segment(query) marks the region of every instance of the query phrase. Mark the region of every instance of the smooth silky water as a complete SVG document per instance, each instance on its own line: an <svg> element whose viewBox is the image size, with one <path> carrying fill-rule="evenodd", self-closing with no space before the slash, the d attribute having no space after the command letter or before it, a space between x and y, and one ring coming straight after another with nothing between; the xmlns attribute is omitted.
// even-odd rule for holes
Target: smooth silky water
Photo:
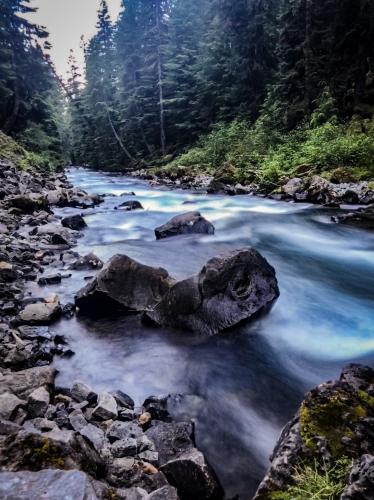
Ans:
<svg viewBox="0 0 374 500"><path fill-rule="evenodd" d="M212 338L199 338L170 330L145 326L137 315L92 319L76 318L59 322L53 329L68 337L76 354L71 359L57 360L55 364L60 371L58 383L67 386L77 379L85 381L98 390L120 389L132 396L139 406L148 395L174 393L187 395L175 409L177 417L195 419L197 443L217 472L228 497L239 494L241 498L250 498L269 464L268 459L282 428L298 408L305 392L317 384L338 376L342 367L349 362L374 363L374 236L368 232L336 225L329 219L337 210L320 208L305 204L294 204L247 196L200 195L193 192L151 186L145 181L72 167L67 173L72 184L90 192L113 194L100 207L84 212L88 227L79 241L77 251L82 254L94 252L105 261L116 253L126 254L148 265L165 267L176 278L184 278L199 271L207 260L221 252L246 246L255 246L276 269L281 295L270 313L257 321ZM189 210L198 210L217 227L215 236L197 235L175 237L156 242L153 229L175 215ZM85 283L84 278L95 274L86 271L75 273L61 285L47 288L43 293L57 292L64 303L71 301L76 291ZM122 201L138 199L146 210L130 212L115 209ZM56 211L60 215L80 212L72 208ZM133 190L137 197L120 195Z"/></svg>

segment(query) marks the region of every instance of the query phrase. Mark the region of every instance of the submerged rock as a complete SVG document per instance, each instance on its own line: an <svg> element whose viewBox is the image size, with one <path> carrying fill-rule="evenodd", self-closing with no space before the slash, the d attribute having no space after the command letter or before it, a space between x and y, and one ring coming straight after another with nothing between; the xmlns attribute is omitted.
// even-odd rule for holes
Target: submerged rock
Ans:
<svg viewBox="0 0 374 500"><path fill-rule="evenodd" d="M161 239L173 236L184 234L198 233L201 234L214 234L215 230L214 226L208 221L197 211L193 212L190 212L175 216L165 224L155 229L156 239Z"/></svg>
<svg viewBox="0 0 374 500"><path fill-rule="evenodd" d="M332 220L337 223L347 225L353 226L365 229L374 230L374 203L368 207L356 210L356 211L345 214L332 217Z"/></svg>
<svg viewBox="0 0 374 500"><path fill-rule="evenodd" d="M136 200L132 200L130 201L126 201L121 204L116 208L121 209L128 211L138 210L142 210L144 209L140 202Z"/></svg>
<svg viewBox="0 0 374 500"><path fill-rule="evenodd" d="M114 310L137 311L149 310L155 306L170 288L174 281L165 269L152 267L141 264L125 255L113 256L95 278L76 295L76 305L82 313L89 314L106 313Z"/></svg>
<svg viewBox="0 0 374 500"><path fill-rule="evenodd" d="M100 258L95 255L96 254L92 253L92 252L84 256L79 257L74 263L70 265L70 269L75 270L84 270L101 269L104 265Z"/></svg>
<svg viewBox="0 0 374 500"><path fill-rule="evenodd" d="M226 252L208 261L199 274L179 282L172 287L153 311L148 312L148 317L160 325L166 325L210 335L217 333L252 317L266 307L271 305L279 295L279 291L274 269L254 248L244 248L243 249Z"/></svg>

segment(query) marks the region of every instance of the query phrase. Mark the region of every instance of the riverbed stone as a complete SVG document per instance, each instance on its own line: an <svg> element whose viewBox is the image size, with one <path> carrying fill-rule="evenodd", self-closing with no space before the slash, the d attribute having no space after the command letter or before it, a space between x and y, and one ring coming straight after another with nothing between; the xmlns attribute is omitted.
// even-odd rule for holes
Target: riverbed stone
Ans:
<svg viewBox="0 0 374 500"><path fill-rule="evenodd" d="M107 314L111 311L116 310L131 312L148 310L155 306L169 289L174 282L165 269L152 267L141 264L125 255L114 255L93 280L76 294L76 304L82 314Z"/></svg>
<svg viewBox="0 0 374 500"><path fill-rule="evenodd" d="M112 452L113 457L118 458L131 456L135 456L137 452L137 439L129 437L124 439L118 440L113 443L110 448L111 454Z"/></svg>
<svg viewBox="0 0 374 500"><path fill-rule="evenodd" d="M1 377L0 378L0 394L4 394L6 392L11 392L21 399L25 399L36 389L42 386L50 389L54 387L54 383L56 372L55 368L48 366L41 367L36 367L16 372L8 373Z"/></svg>
<svg viewBox="0 0 374 500"><path fill-rule="evenodd" d="M43 499L54 500L72 499L70 500L99 500L96 494L91 481L87 475L81 471L75 470L68 471L47 469L35 472L28 471L14 472L0 472L0 497L9 500L39 500Z"/></svg>
<svg viewBox="0 0 374 500"><path fill-rule="evenodd" d="M61 221L62 226L70 229L78 231L83 229L87 227L87 225L84 219L81 215L77 214L72 216L64 217Z"/></svg>
<svg viewBox="0 0 374 500"><path fill-rule="evenodd" d="M82 403L86 401L89 403L96 403L97 399L97 395L88 385L81 381L75 381L72 386L70 393L73 399L79 403Z"/></svg>
<svg viewBox="0 0 374 500"><path fill-rule="evenodd" d="M100 394L99 395L97 405L92 413L92 417L96 419L104 420L108 420L117 418L118 414L117 404L115 398L109 393L105 392Z"/></svg>
<svg viewBox="0 0 374 500"><path fill-rule="evenodd" d="M117 440L121 440L129 438L139 438L142 434L142 430L137 423L133 422L126 422L116 421L112 423L107 432L107 436L110 441L113 442Z"/></svg>
<svg viewBox="0 0 374 500"><path fill-rule="evenodd" d="M174 217L169 221L163 225L155 229L156 240L184 234L192 234L192 233L213 235L215 231L214 226L202 216L200 212L194 211L178 215Z"/></svg>
<svg viewBox="0 0 374 500"><path fill-rule="evenodd" d="M111 393L112 395L115 399L118 405L118 406L132 410L134 409L135 403L133 399L129 396L123 392L119 390L118 390Z"/></svg>
<svg viewBox="0 0 374 500"><path fill-rule="evenodd" d="M178 494L181 500L189 500L193 498L197 498L213 500L223 498L223 490L212 470L205 460L203 454L194 448L183 453L176 458L168 462L159 469L163 472L170 483L177 488Z"/></svg>
<svg viewBox="0 0 374 500"><path fill-rule="evenodd" d="M176 488L170 485L165 485L165 486L149 494L147 500L179 500L179 497Z"/></svg>
<svg viewBox="0 0 374 500"><path fill-rule="evenodd" d="M46 299L41 300L37 302L26 305L19 313L19 320L21 324L32 325L47 325L56 319L61 316L62 311L60 302L58 296L53 296Z"/></svg>
<svg viewBox="0 0 374 500"><path fill-rule="evenodd" d="M118 207L119 209L123 209L127 211L139 210L143 210L144 209L140 202L136 200L132 200L130 201L126 201L119 205Z"/></svg>
<svg viewBox="0 0 374 500"><path fill-rule="evenodd" d="M44 416L48 408L50 401L50 396L48 391L43 387L39 387L30 394L28 398L28 410L30 414L33 418L42 417Z"/></svg>
<svg viewBox="0 0 374 500"><path fill-rule="evenodd" d="M102 260L93 253L92 252L84 256L79 257L77 260L70 265L70 269L77 270L97 270L102 268L104 264L103 264Z"/></svg>
<svg viewBox="0 0 374 500"><path fill-rule="evenodd" d="M17 273L14 267L11 263L4 261L0 261L0 282L5 282L7 283L15 281L17 278Z"/></svg>
<svg viewBox="0 0 374 500"><path fill-rule="evenodd" d="M20 406L24 406L26 402L22 400L15 395L9 392L4 392L6 393L0 394L0 420L12 420L12 418L15 414L17 410Z"/></svg>
<svg viewBox="0 0 374 500"><path fill-rule="evenodd" d="M274 268L253 248L249 247L226 252L208 261L199 274L175 284L165 295L152 311L148 312L147 316L157 324L174 327L179 329L192 331L205 335L213 335L258 315L261 312L270 307L280 294Z"/></svg>
<svg viewBox="0 0 374 500"><path fill-rule="evenodd" d="M103 431L98 427L89 423L78 432L99 452L103 448L105 441L105 436Z"/></svg>

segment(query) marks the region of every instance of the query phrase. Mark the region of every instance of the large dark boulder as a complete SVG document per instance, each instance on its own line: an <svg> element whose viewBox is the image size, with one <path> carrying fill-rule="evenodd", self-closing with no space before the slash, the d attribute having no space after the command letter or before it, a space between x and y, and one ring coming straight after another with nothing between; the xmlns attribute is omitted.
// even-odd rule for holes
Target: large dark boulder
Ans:
<svg viewBox="0 0 374 500"><path fill-rule="evenodd" d="M157 239L160 239L183 234L199 233L202 234L214 234L215 230L214 226L201 215L200 212L194 211L196 212L188 212L174 217L165 224L155 229L155 234Z"/></svg>
<svg viewBox="0 0 374 500"><path fill-rule="evenodd" d="M174 281L165 269L152 267L141 264L125 255L115 255L86 287L79 291L75 299L76 305L82 313L104 313L115 310L138 312L152 309L162 298L174 283Z"/></svg>
<svg viewBox="0 0 374 500"><path fill-rule="evenodd" d="M87 225L84 219L81 215L77 214L78 215L75 215L63 218L61 221L62 226L70 229L78 231L87 227Z"/></svg>
<svg viewBox="0 0 374 500"><path fill-rule="evenodd" d="M280 295L274 269L254 248L248 248L226 252L208 261L199 274L176 284L169 290L154 310L148 313L148 317L159 325L165 325L210 335L217 333L252 317L271 304Z"/></svg>

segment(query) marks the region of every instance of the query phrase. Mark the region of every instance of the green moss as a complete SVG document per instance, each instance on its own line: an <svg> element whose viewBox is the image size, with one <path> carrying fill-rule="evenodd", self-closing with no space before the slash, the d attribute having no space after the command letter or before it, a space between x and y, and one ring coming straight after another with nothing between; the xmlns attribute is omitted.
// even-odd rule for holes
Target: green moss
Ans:
<svg viewBox="0 0 374 500"><path fill-rule="evenodd" d="M310 398L303 402L300 412L300 428L301 436L306 446L314 452L317 452L316 443L316 437L321 436L325 438L333 457L338 458L346 453L345 445L342 441L343 436L355 441L355 436L354 427L357 422L368 415L368 408L373 402L371 397L362 391L353 395L342 390L336 390L322 401L315 401Z"/></svg>
<svg viewBox="0 0 374 500"><path fill-rule="evenodd" d="M61 455L61 451L51 441L47 439L43 439L42 445L38 447L34 447L32 451L32 456L31 456L33 464L36 468L42 468L46 466L46 465L54 467L58 469L67 469L66 465L65 460Z"/></svg>
<svg viewBox="0 0 374 500"><path fill-rule="evenodd" d="M362 401L364 403L372 409L374 410L374 397L369 395L368 393L362 390L358 390L357 393L359 397Z"/></svg>

